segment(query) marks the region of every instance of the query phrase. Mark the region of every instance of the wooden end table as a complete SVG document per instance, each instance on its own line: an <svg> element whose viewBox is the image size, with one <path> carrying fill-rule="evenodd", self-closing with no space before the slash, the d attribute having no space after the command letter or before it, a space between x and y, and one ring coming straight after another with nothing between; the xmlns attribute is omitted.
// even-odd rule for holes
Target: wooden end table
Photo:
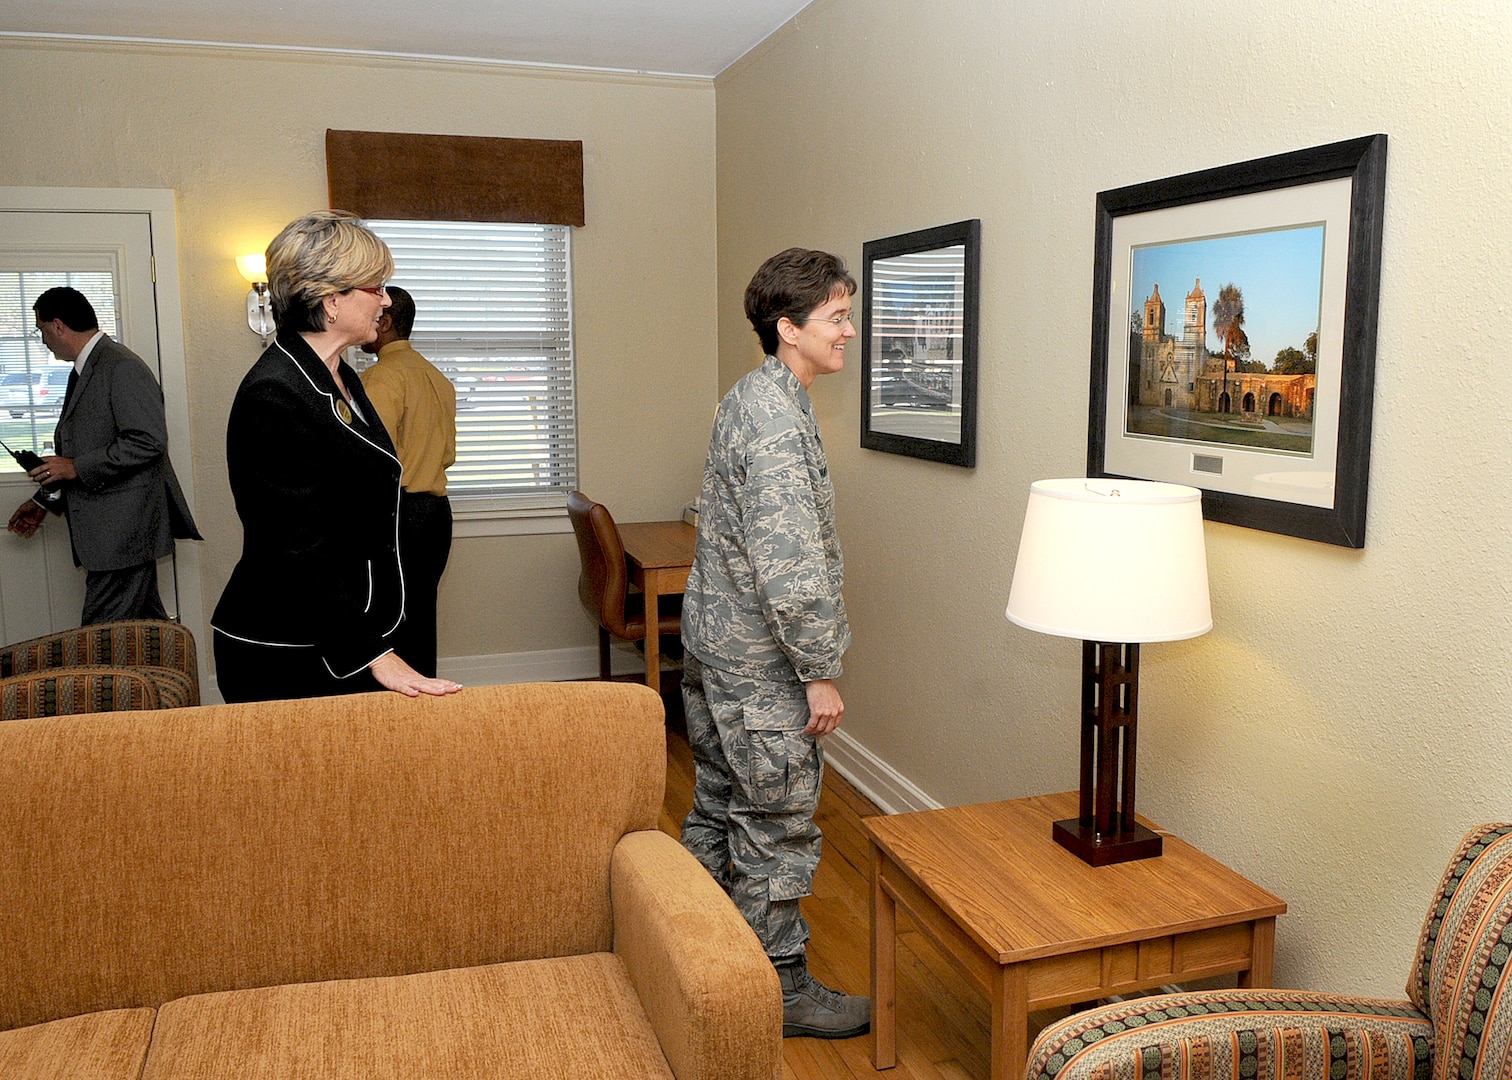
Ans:
<svg viewBox="0 0 1512 1080"><path fill-rule="evenodd" d="M864 819L872 848L872 1041L875 1068L886 1069L896 1065L896 912L899 905L991 1001L991 1078L1001 1080L1020 1078L1027 1059L1029 1012L1214 975L1239 972L1241 987L1271 985L1275 918L1286 911L1286 903L1178 838L1167 834L1162 856L1101 867L1090 866L1051 840L1052 822L1077 814L1077 793L1069 793Z"/></svg>

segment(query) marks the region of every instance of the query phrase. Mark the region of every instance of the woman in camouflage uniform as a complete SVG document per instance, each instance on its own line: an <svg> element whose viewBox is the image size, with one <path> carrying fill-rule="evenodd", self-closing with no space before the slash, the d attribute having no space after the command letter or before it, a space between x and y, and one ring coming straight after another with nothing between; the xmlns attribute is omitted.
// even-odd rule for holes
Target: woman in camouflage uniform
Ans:
<svg viewBox="0 0 1512 1080"><path fill-rule="evenodd" d="M843 564L834 518L834 494L808 391L817 376L841 370L846 343L856 335L850 316L856 285L837 256L795 247L766 260L746 289L745 310L768 356L725 395L716 416L700 497L697 546L682 609L685 713L696 766L694 806L683 826L682 842L724 887L753 927L780 976L784 997L784 1034L844 1039L869 1030L870 1001L826 989L808 974L805 957L809 932L798 903L809 892L820 853L820 831L814 822L822 773L820 738L839 727L845 706L834 684L851 637L841 595Z"/></svg>

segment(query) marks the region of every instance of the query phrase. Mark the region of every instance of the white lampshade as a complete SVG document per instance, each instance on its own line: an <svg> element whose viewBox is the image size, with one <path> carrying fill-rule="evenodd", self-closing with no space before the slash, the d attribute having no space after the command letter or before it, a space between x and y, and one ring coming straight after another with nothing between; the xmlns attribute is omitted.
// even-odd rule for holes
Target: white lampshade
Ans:
<svg viewBox="0 0 1512 1080"><path fill-rule="evenodd" d="M1203 635L1212 627L1200 492L1192 487L1146 481L1078 478L1035 481L1032 485L1006 613L1009 621L1037 632L1108 643L1140 643L1178 640Z"/></svg>
<svg viewBox="0 0 1512 1080"><path fill-rule="evenodd" d="M266 262L264 253L253 253L235 256L235 261L239 272L249 284L267 283Z"/></svg>

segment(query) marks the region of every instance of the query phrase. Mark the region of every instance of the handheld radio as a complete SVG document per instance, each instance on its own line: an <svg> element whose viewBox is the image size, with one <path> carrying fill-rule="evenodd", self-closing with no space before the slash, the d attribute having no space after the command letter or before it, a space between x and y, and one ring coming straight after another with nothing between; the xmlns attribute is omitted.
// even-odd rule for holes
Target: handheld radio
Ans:
<svg viewBox="0 0 1512 1080"><path fill-rule="evenodd" d="M43 459L33 451L28 449L14 450L0 440L0 447L9 452L22 468L29 472L33 469L43 464Z"/></svg>

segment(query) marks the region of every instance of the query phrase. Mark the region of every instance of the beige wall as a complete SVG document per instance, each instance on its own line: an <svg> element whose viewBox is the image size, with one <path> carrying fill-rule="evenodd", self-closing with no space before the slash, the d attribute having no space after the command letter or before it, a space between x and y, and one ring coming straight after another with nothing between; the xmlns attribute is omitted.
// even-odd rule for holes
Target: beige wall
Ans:
<svg viewBox="0 0 1512 1080"><path fill-rule="evenodd" d="M1003 616L1030 481L1085 470L1094 194L1100 190L1381 131L1390 141L1367 547L1358 552L1214 523L1206 527L1216 626L1205 638L1143 649L1140 810L1261 881L1291 903L1279 929L1277 975L1282 984L1399 993L1431 889L1453 843L1475 821L1512 818L1512 754L1500 733L1511 715L1509 605L1512 513L1499 495L1512 444L1496 374L1506 363L1504 298L1512 289L1507 179L1512 173L1512 78L1504 57L1512 10L1497 0L1469 2L1447 21L1417 2L1309 4L1276 0L1112 3L976 0L922 6L905 0L821 0L717 81L721 389L756 361L755 339L740 317L740 291L760 259L793 242L834 249L858 268L863 241L976 216L983 220L980 452L973 472L858 449L859 345L843 373L818 383L814 394L837 490L854 640L843 682L849 734L939 801L955 803L1075 787L1078 645L1014 628Z"/></svg>
<svg viewBox="0 0 1512 1080"><path fill-rule="evenodd" d="M172 188L176 190L193 446L173 448L178 460L192 452L199 523L204 534L204 594L212 607L239 553L241 536L224 475L224 423L237 384L260 350L244 319L245 286L231 261L236 254L261 249L287 220L326 203L324 131L336 128L583 140L587 226L574 234L581 486L626 520L675 517L696 489L715 390L714 90L709 82L574 75L480 66L173 48L0 44L0 186ZM571 534L458 539L441 592L441 655L470 656L592 646L595 633L576 602L577 554Z"/></svg>

